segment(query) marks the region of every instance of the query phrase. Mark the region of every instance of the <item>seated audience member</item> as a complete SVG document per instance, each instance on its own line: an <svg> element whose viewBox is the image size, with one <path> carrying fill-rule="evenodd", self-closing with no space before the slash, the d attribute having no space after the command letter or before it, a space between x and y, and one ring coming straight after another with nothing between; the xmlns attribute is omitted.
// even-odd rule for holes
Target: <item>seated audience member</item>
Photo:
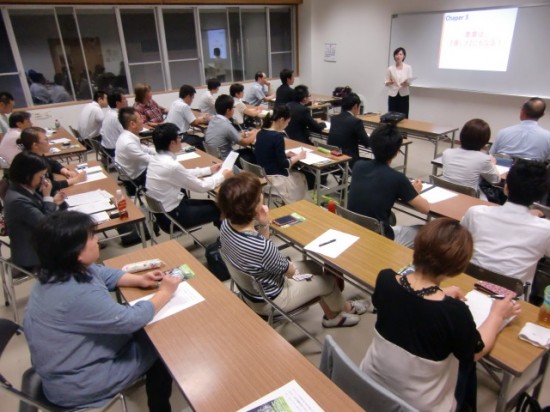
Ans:
<svg viewBox="0 0 550 412"><path fill-rule="evenodd" d="M9 123L8 114L12 113L14 106L14 98L10 93L6 92L0 92L0 142L4 135L8 132L9 128Z"/></svg>
<svg viewBox="0 0 550 412"><path fill-rule="evenodd" d="M16 111L11 114L9 121L9 129L0 142L0 155L9 165L16 155L21 152L21 149L17 143L23 129L30 127L32 127L31 116L30 112Z"/></svg>
<svg viewBox="0 0 550 412"><path fill-rule="evenodd" d="M474 206L468 209L461 222L472 234L474 241L474 252L472 263L489 270L533 284L533 279L538 261L544 256L550 256L550 221L533 215L529 212L529 206L534 202L540 200L549 189L549 172L543 162L530 161L518 159L508 173L504 190L509 200L502 206Z"/></svg>
<svg viewBox="0 0 550 412"><path fill-rule="evenodd" d="M481 178L490 183L498 183L500 180L500 174L496 167L496 160L491 156L481 151L489 141L491 133L489 125L481 119L472 119L467 122L460 131L460 147L445 150L442 156L443 170L443 178L451 182L467 186L479 191Z"/></svg>
<svg viewBox="0 0 550 412"><path fill-rule="evenodd" d="M520 305L511 299L516 295L511 293L501 300L495 300L487 318L478 329L466 304L461 290L455 286L441 288L441 282L458 275L465 270L472 254L473 245L471 236L459 223L447 218L433 220L420 229L415 240L413 258L414 272L406 275L399 274L391 269L382 270L377 277L372 302L377 311L374 338L361 364L361 369L378 383L392 392L420 411L449 411L476 410L476 391L475 362L491 350L504 319L521 312Z"/></svg>
<svg viewBox="0 0 550 412"><path fill-rule="evenodd" d="M243 172L225 181L220 188L217 201L225 219L222 223L220 234L221 250L234 266L247 274L255 276L262 285L268 297L285 310L290 311L317 297L321 299L320 303L324 313L322 321L323 327L355 326L360 320L359 315L366 312L368 307L365 301L345 301L335 277L324 273L314 274L310 281L300 281L295 278L300 269L308 268L301 262L292 263L284 257L269 238L269 208L263 204L262 185L257 177L247 172ZM240 289L246 302L259 314L266 315L269 311L269 305L263 301L258 292Z"/></svg>
<svg viewBox="0 0 550 412"><path fill-rule="evenodd" d="M115 157L115 149L117 140L124 130L120 121L119 120L119 110L128 106L128 103L126 97L121 90L117 90L115 89L108 94L107 98L109 107L105 113L100 133L102 137L101 144L106 152L113 158Z"/></svg>
<svg viewBox="0 0 550 412"><path fill-rule="evenodd" d="M168 110L160 106L153 100L152 95L151 86L143 83L137 83L134 89L135 99L133 107L142 117L144 124L151 127L155 127L164 121L164 115L168 113Z"/></svg>
<svg viewBox="0 0 550 412"><path fill-rule="evenodd" d="M45 177L48 172L48 162L41 156L27 152L23 152L15 156L9 170L10 182L4 201L4 214L10 240L11 257L14 263L26 269L33 271L39 262L37 256L31 245L31 237L32 231L45 216L50 214L57 210L64 200L64 195L60 192L53 197L51 196L52 182Z"/></svg>
<svg viewBox="0 0 550 412"><path fill-rule="evenodd" d="M64 408L97 408L107 403L113 397L146 374L145 385L149 411L170 411L171 377L143 329L172 297L180 281L157 270L139 276L94 263L99 259L99 247L93 219L85 214L72 211L56 212L42 221L34 232L33 241L40 263L38 281L32 290L27 307L24 322L25 335L31 352L32 365L42 380L44 394L48 400ZM149 289L155 292L151 299L141 301L132 306L118 304L109 293L122 286ZM60 351L60 341L64 347Z"/></svg>
<svg viewBox="0 0 550 412"><path fill-rule="evenodd" d="M189 127L207 123L210 119L210 115L206 114L196 118L190 106L197 91L192 86L186 85L182 85L179 91L179 98L173 102L166 118L166 123L172 123L177 125L180 133L183 133L183 142L190 144L202 150L204 150L201 138L188 133Z"/></svg>
<svg viewBox="0 0 550 412"><path fill-rule="evenodd" d="M247 146L254 143L256 138L257 130L249 131L244 131L238 132L232 125L231 120L234 114L234 99L228 95L222 94L216 100L215 104L217 115L211 118L207 129L205 133L205 143L213 147L218 148L222 159L225 159L232 150L232 145L237 144L243 146ZM241 149L237 152L248 161L254 162L252 151L249 149Z"/></svg>
<svg viewBox="0 0 550 412"><path fill-rule="evenodd" d="M107 93L103 91L95 91L93 97L93 101L84 106L79 116L78 123L78 130L82 139L85 141L88 139L96 139L100 136L100 132L104 116L104 109L108 107Z"/></svg>
<svg viewBox="0 0 550 412"><path fill-rule="evenodd" d="M208 114L212 116L216 115L215 106L215 96L219 91L221 84L218 79L209 79L207 82L207 87L208 91L204 93L199 102L199 109L201 113Z"/></svg>
<svg viewBox="0 0 550 412"><path fill-rule="evenodd" d="M56 73L54 76L54 84L50 91L51 103L59 103L73 101L73 99L64 86L65 76L61 73Z"/></svg>
<svg viewBox="0 0 550 412"><path fill-rule="evenodd" d="M281 85L277 88L276 93L276 101L275 99L277 105L286 104L293 101L294 90L290 87L294 84L295 79L293 70L283 69L280 73Z"/></svg>
<svg viewBox="0 0 550 412"><path fill-rule="evenodd" d="M18 141L26 151L33 153L39 156L43 156L48 164L48 171L45 177L51 181L53 187L51 193L53 197L59 190L86 180L87 176L85 171L79 173L70 170L54 159L44 157L49 151L50 146L44 129L39 127L31 127L23 130ZM54 178L53 174L61 175L66 178L59 180Z"/></svg>
<svg viewBox="0 0 550 412"><path fill-rule="evenodd" d="M391 168L391 161L397 154L402 143L402 135L394 125L385 124L378 127L372 134L370 138L371 149L374 155L374 160L360 160L356 162L352 170L353 175L348 202L348 207L351 211L374 218L380 221L384 228L384 235L407 247L412 247L417 227L398 226L390 227L391 210L395 202L399 200L408 204L421 213L425 214L429 213L429 203L419 194L422 188L422 182L418 179L412 182L402 173Z"/></svg>
<svg viewBox="0 0 550 412"><path fill-rule="evenodd" d="M257 164L263 167L266 173L277 190L283 197L286 202L291 203L304 199L307 191L307 186L306 179L303 173L291 170L292 166L306 157L306 152L302 151L297 153L285 153L285 134L284 130L290 120L290 112L287 106L283 105L276 105L272 114L268 114L263 123L263 129L258 132L254 149Z"/></svg>
<svg viewBox="0 0 550 412"><path fill-rule="evenodd" d="M244 93L244 85L237 83L231 85L229 91L231 96L234 100L234 111L233 118L234 122L238 125L240 130L245 129L245 115L253 118L258 116L262 111L261 106L256 107L252 108L247 106L242 100Z"/></svg>
<svg viewBox="0 0 550 412"><path fill-rule="evenodd" d="M497 135L495 141L490 150L490 154L506 154L510 156L536 160L545 160L550 159L550 131L543 128L538 125L538 120L544 115L546 107L544 100L536 97L530 99L522 105L520 116L521 123L501 130Z"/></svg>
<svg viewBox="0 0 550 412"><path fill-rule="evenodd" d="M352 159L350 162L350 168L359 158L359 144L362 144L365 148L369 148L369 139L364 127L363 123L357 116L360 110L361 100L358 95L354 93L350 93L342 99L341 113L331 118L331 123L329 135L327 140L327 144L337 146L342 150L343 154L350 156Z"/></svg>
<svg viewBox="0 0 550 412"><path fill-rule="evenodd" d="M129 196L134 196L136 191L134 186L145 186L147 167L155 151L146 146L141 144L138 134L144 125L141 116L132 108L126 107L119 110L119 120L124 130L116 142L115 157L115 161L125 172L134 184L129 183L125 184L126 189Z"/></svg>
<svg viewBox="0 0 550 412"><path fill-rule="evenodd" d="M253 106L257 106L261 104L272 100L275 97L271 91L271 84L264 72L257 72L255 75L255 81L248 90L246 94L245 101ZM265 86L267 86L267 90L266 92Z"/></svg>
<svg viewBox="0 0 550 412"><path fill-rule="evenodd" d="M28 76L31 81L30 90L31 96L34 104L38 104L38 105L51 103L50 95L46 86L47 81L42 73L38 73L33 70L29 70Z"/></svg>
<svg viewBox="0 0 550 412"><path fill-rule="evenodd" d="M286 128L286 132L289 138L299 141L306 144L311 144L309 137L310 132L321 133L326 128L326 124L323 122L317 122L312 118L310 109L306 105L310 102L309 98L310 96L309 89L303 85L299 85L294 90L294 100L286 105L290 108L291 120L289 124Z"/></svg>
<svg viewBox="0 0 550 412"><path fill-rule="evenodd" d="M146 182L147 194L162 203L164 210L180 223L184 228L212 222L219 228L220 214L216 205L212 200L200 199L191 199L182 194L182 189L204 193L214 189L220 185L226 177L231 175L232 171L215 174L221 167L221 163L215 164L210 167L187 169L177 161L176 156L182 149L182 144L178 134L178 129L176 125L170 123L166 123L157 127L153 133L153 140L157 153L149 163ZM158 215L157 220L163 229L169 230L169 221L162 215Z"/></svg>

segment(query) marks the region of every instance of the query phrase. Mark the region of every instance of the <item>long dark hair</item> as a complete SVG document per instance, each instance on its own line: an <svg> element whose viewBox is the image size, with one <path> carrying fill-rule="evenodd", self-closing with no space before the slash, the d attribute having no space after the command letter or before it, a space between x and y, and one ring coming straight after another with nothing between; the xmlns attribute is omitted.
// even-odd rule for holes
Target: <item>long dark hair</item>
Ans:
<svg viewBox="0 0 550 412"><path fill-rule="evenodd" d="M271 127L273 123L281 118L285 119L289 119L291 116L289 108L285 105L278 105L274 107L273 111L267 114L263 121L263 125L262 127L267 129Z"/></svg>
<svg viewBox="0 0 550 412"><path fill-rule="evenodd" d="M40 262L40 269L38 273L38 278L41 283L67 282L72 276L79 283L91 282L91 278L87 271L87 267L80 262L78 258L89 238L94 235L95 222L89 215L74 211L58 211L44 218L35 229L33 233L32 243Z"/></svg>

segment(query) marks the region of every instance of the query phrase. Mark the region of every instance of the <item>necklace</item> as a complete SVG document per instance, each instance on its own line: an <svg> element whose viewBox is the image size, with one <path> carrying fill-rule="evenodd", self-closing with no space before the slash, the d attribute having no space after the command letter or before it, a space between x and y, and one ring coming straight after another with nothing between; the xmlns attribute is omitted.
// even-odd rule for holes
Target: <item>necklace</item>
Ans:
<svg viewBox="0 0 550 412"><path fill-rule="evenodd" d="M436 293L442 289L440 287L435 285L420 289L421 290L416 290L412 288L407 278L407 276L403 275L400 278L399 282L401 286L402 286L409 292L420 297L428 296Z"/></svg>

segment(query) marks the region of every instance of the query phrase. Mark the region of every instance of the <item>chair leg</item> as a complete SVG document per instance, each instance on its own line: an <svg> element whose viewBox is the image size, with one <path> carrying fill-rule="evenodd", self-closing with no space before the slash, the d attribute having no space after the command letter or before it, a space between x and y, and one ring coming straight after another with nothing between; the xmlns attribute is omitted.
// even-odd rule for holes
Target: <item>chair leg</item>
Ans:
<svg viewBox="0 0 550 412"><path fill-rule="evenodd" d="M17 308L17 304L15 292L15 289L13 281L12 270L11 266L7 265L7 269L6 274L7 274L6 279L8 294L9 298L12 308L14 320L17 323L19 323L19 317Z"/></svg>
<svg viewBox="0 0 550 412"><path fill-rule="evenodd" d="M3 261L0 265L1 274L2 280L2 285L4 296L5 302L5 306L9 306L10 303L8 289L6 279L6 266Z"/></svg>

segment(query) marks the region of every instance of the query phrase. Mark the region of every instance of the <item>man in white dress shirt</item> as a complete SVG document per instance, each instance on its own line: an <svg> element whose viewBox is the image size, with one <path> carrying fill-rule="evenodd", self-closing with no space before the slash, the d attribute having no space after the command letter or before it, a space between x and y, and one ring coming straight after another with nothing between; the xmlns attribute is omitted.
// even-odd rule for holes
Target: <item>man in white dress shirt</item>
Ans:
<svg viewBox="0 0 550 412"><path fill-rule="evenodd" d="M208 114L212 116L216 115L215 106L215 96L219 91L221 84L218 79L209 79L207 82L207 86L208 92L204 93L199 102L199 110L204 114Z"/></svg>
<svg viewBox="0 0 550 412"><path fill-rule="evenodd" d="M0 156L10 165L15 156L22 151L21 147L17 143L22 131L27 128L33 126L31 120L31 115L29 112L21 111L14 111L9 118L9 129L0 142Z"/></svg>
<svg viewBox="0 0 550 412"><path fill-rule="evenodd" d="M133 107L127 107L119 109L119 120L124 130L117 140L115 152L115 161L124 171L133 182L134 184L125 182L126 189L129 196L134 196L136 192L135 186L145 186L147 167L151 159L155 153L153 149L141 144L138 134L143 127L143 121L141 116Z"/></svg>
<svg viewBox="0 0 550 412"><path fill-rule="evenodd" d="M516 125L503 129L497 134L495 141L490 150L491 154L503 153L515 157L536 160L545 160L550 159L550 131L543 128L538 125L538 120L544 115L546 107L544 100L536 97L528 100L522 107L520 113L520 123Z"/></svg>
<svg viewBox="0 0 550 412"><path fill-rule="evenodd" d="M532 203L541 199L548 189L549 185L549 173L544 163L540 162L518 159L511 168L507 176L505 190L509 200L502 206L474 206L468 210L460 223L471 232L474 242L474 253L471 262L486 269L508 276L532 283L538 261L545 255L550 256L550 221L531 214L529 208Z"/></svg>
<svg viewBox="0 0 550 412"><path fill-rule="evenodd" d="M84 106L79 116L78 125L78 130L81 137L88 147L91 147L87 139L95 139L99 138L102 124L104 117L104 110L108 105L106 92L101 91L96 91L93 97L93 101Z"/></svg>
<svg viewBox="0 0 550 412"><path fill-rule="evenodd" d="M14 98L10 93L6 92L0 92L0 142L4 135L8 132L9 128L9 124L8 115L13 111L14 105Z"/></svg>
<svg viewBox="0 0 550 412"><path fill-rule="evenodd" d="M125 95L119 90L114 90L109 93L107 98L109 107L105 113L105 114L101 129L101 144L105 150L111 157L115 157L116 142L118 138L124 131L124 130L118 118L118 113L120 109L129 106Z"/></svg>
<svg viewBox="0 0 550 412"><path fill-rule="evenodd" d="M164 209L184 227L190 227L212 222L219 228L220 222L220 212L213 200L201 199L190 199L182 193L181 188L197 192L207 192L216 188L228 177L232 175L232 171L226 170L221 173L215 173L221 168L221 163L215 164L210 167L187 169L177 161L176 155L181 152L182 145L177 126L170 123L166 123L157 127L153 133L153 140L157 153L149 163L146 182L147 194L162 203ZM169 221L162 215L157 215L157 221L164 230L169 231Z"/></svg>
<svg viewBox="0 0 550 412"><path fill-rule="evenodd" d="M204 150L202 139L199 137L188 133L190 126L196 126L208 122L211 117L207 114L197 117L193 113L190 106L193 101L196 91L191 85L181 85L179 93L179 98L173 102L169 110L166 120L167 123L172 123L178 126L179 131L183 136L183 141L200 149Z"/></svg>

